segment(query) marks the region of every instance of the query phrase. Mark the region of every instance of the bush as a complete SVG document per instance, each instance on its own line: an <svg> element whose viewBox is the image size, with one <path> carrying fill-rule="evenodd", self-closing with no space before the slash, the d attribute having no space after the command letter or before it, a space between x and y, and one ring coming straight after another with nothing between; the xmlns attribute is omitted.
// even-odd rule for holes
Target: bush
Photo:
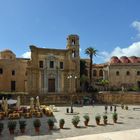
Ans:
<svg viewBox="0 0 140 140"><path fill-rule="evenodd" d="M77 125L80 121L80 117L78 116L74 116L72 119L72 123L73 125Z"/></svg>
<svg viewBox="0 0 140 140"><path fill-rule="evenodd" d="M107 120L108 116L107 118L107 115L103 115L103 119L106 120Z"/></svg>
<svg viewBox="0 0 140 140"><path fill-rule="evenodd" d="M47 122L49 126L54 126L54 121L52 119L48 119Z"/></svg>
<svg viewBox="0 0 140 140"><path fill-rule="evenodd" d="M26 121L23 120L19 121L20 130L21 129L26 127Z"/></svg>
<svg viewBox="0 0 140 140"><path fill-rule="evenodd" d="M33 123L34 125L34 127L40 127L41 125L41 121L39 119L35 119Z"/></svg>
<svg viewBox="0 0 140 140"><path fill-rule="evenodd" d="M118 114L114 112L112 116L114 118L112 119L117 119L118 118Z"/></svg>
<svg viewBox="0 0 140 140"><path fill-rule="evenodd" d="M86 114L82 117L87 121L89 121L89 119L90 119L88 114Z"/></svg>
<svg viewBox="0 0 140 140"><path fill-rule="evenodd" d="M0 123L0 129L1 131L4 127L4 125L1 121Z"/></svg>
<svg viewBox="0 0 140 140"><path fill-rule="evenodd" d="M64 119L60 119L59 122L61 124L65 124L65 120Z"/></svg>
<svg viewBox="0 0 140 140"><path fill-rule="evenodd" d="M16 127L17 122L15 121L9 121L8 124L8 128L11 129L15 129Z"/></svg>
<svg viewBox="0 0 140 140"><path fill-rule="evenodd" d="M95 120L100 121L101 117L100 114L98 114L95 116Z"/></svg>

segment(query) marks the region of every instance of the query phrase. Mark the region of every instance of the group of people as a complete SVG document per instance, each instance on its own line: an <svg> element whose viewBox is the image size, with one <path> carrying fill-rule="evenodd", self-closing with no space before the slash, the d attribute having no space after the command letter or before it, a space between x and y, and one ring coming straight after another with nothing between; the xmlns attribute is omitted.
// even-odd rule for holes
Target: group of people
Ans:
<svg viewBox="0 0 140 140"><path fill-rule="evenodd" d="M110 105L110 111L113 111L113 109L115 113L117 111L117 107L118 106L114 105L114 109L112 105ZM105 113L107 113L108 107L109 106L105 105Z"/></svg>

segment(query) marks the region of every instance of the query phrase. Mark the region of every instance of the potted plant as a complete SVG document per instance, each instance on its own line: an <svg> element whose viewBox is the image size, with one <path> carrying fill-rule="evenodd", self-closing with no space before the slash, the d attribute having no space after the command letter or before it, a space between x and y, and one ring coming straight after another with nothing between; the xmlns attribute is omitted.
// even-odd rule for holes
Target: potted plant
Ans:
<svg viewBox="0 0 140 140"><path fill-rule="evenodd" d="M8 126L10 134L14 134L14 131L16 127L17 122L15 121L9 121L8 124Z"/></svg>
<svg viewBox="0 0 140 140"><path fill-rule="evenodd" d="M99 114L95 116L96 124L99 125L100 123L101 116Z"/></svg>
<svg viewBox="0 0 140 140"><path fill-rule="evenodd" d="M35 119L33 122L34 128L35 126L35 130L38 134L39 133L41 124L41 121L39 119Z"/></svg>
<svg viewBox="0 0 140 140"><path fill-rule="evenodd" d="M114 111L112 118L113 116L113 122L116 123L118 118L118 114L115 112Z"/></svg>
<svg viewBox="0 0 140 140"><path fill-rule="evenodd" d="M72 120L72 124L77 128L77 126L80 121L80 117L78 116L73 116Z"/></svg>
<svg viewBox="0 0 140 140"><path fill-rule="evenodd" d="M59 121L59 125L62 130L65 123L65 120L64 119L60 119Z"/></svg>
<svg viewBox="0 0 140 140"><path fill-rule="evenodd" d="M25 133L26 121L22 120L20 121L19 122L20 130L22 134Z"/></svg>
<svg viewBox="0 0 140 140"><path fill-rule="evenodd" d="M0 124L0 136L3 130L4 126L4 125L1 121Z"/></svg>
<svg viewBox="0 0 140 140"><path fill-rule="evenodd" d="M90 119L88 114L86 114L82 117L86 120L84 122L85 126L88 126L88 123Z"/></svg>
<svg viewBox="0 0 140 140"><path fill-rule="evenodd" d="M54 126L54 121L52 119L48 119L47 122L50 130L52 130Z"/></svg>
<svg viewBox="0 0 140 140"><path fill-rule="evenodd" d="M106 119L108 118L106 114L104 115L103 116L103 120L105 125L106 125L108 120Z"/></svg>

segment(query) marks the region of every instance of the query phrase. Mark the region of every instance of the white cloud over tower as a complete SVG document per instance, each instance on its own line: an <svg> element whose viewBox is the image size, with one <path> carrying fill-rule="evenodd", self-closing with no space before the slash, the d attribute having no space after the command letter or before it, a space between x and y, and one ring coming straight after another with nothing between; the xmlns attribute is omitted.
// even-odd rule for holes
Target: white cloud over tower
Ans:
<svg viewBox="0 0 140 140"><path fill-rule="evenodd" d="M31 58L31 52L29 51L26 52L21 55L21 57L26 58Z"/></svg>

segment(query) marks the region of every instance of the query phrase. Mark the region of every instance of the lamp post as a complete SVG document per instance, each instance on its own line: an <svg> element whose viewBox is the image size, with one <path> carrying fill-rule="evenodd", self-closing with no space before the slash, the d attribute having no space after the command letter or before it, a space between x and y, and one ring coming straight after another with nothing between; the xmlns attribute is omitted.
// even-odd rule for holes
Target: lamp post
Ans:
<svg viewBox="0 0 140 140"><path fill-rule="evenodd" d="M76 82L77 76L75 74L71 74L67 77L70 81L70 87L69 88L70 92L76 92ZM71 93L71 111L69 112L73 113L73 100L74 94L72 95Z"/></svg>
<svg viewBox="0 0 140 140"><path fill-rule="evenodd" d="M77 76L75 74L72 74L68 75L67 79L70 80L70 85L69 83L70 87L69 85L69 91L72 92L76 92L76 82Z"/></svg>
<svg viewBox="0 0 140 140"><path fill-rule="evenodd" d="M71 83L72 75L70 75L66 78L69 80L70 80L69 86L69 90L70 92L72 88L71 87Z"/></svg>

